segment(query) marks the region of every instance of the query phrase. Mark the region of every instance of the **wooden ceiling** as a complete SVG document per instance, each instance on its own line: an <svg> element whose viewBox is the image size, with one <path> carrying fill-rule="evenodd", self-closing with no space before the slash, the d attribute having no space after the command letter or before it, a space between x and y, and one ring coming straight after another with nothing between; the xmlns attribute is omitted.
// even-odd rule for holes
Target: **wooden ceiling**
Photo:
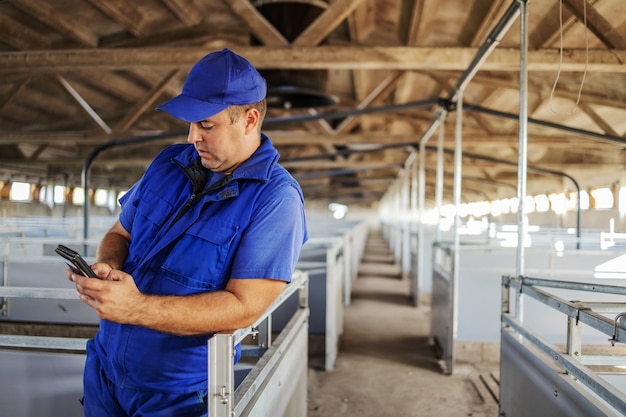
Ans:
<svg viewBox="0 0 626 417"><path fill-rule="evenodd" d="M485 45L496 44L464 88L462 117L463 199L469 201L516 196L520 100L520 18L516 18L500 39L489 36L516 3L509 0L134 0L7 0L0 2L0 181L60 182L79 185L87 158L92 158L89 172L90 186L124 189L137 180L157 152L168 144L186 140L186 125L153 108L179 92L190 67L205 54L226 46L246 57L267 77L272 105L263 128L280 152L282 162L300 182L308 201L371 205L380 199L422 140L425 154L427 202L434 198L438 134L431 131L437 115L444 112L444 199L451 200L456 109L455 86ZM626 4L623 0L542 0L528 3L528 166L528 193L547 193L573 189L571 178L584 187L617 185L623 179L626 137ZM290 95L295 87L306 95Z"/></svg>

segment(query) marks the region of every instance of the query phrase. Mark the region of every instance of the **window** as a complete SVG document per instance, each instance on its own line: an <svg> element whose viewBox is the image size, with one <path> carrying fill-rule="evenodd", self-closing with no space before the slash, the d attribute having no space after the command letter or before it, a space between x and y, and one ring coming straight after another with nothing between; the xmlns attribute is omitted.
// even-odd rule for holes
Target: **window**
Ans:
<svg viewBox="0 0 626 417"><path fill-rule="evenodd" d="M619 213L622 215L626 214L626 187L621 187L618 194L618 205Z"/></svg>
<svg viewBox="0 0 626 417"><path fill-rule="evenodd" d="M589 194L584 190L580 190L580 209L585 210L589 209ZM569 201L568 208L572 210L576 210L578 206L578 201L577 192L571 192Z"/></svg>
<svg viewBox="0 0 626 417"><path fill-rule="evenodd" d="M548 198L545 194L540 194L542 195L538 195L533 198L534 205L537 212L545 212L549 211L550 207L550 202Z"/></svg>
<svg viewBox="0 0 626 417"><path fill-rule="evenodd" d="M614 198L612 190L609 188L599 188L591 191L591 194L594 199L595 203L594 205L596 209L609 209L613 208L614 204Z"/></svg>
<svg viewBox="0 0 626 417"><path fill-rule="evenodd" d="M12 182L9 197L10 201L31 201L31 186L29 183L19 182Z"/></svg>
<svg viewBox="0 0 626 417"><path fill-rule="evenodd" d="M66 187L64 186L58 186L58 185L54 187L54 193L53 191L54 199L54 203L60 205L65 203L65 193Z"/></svg>
<svg viewBox="0 0 626 417"><path fill-rule="evenodd" d="M533 197L531 196L526 196L524 200L524 209L525 213L533 213L535 210L535 201Z"/></svg>
<svg viewBox="0 0 626 417"><path fill-rule="evenodd" d="M557 214L562 214L566 211L568 204L565 194L561 193L558 194L554 193L548 196L552 210Z"/></svg>
<svg viewBox="0 0 626 417"><path fill-rule="evenodd" d="M97 206L101 207L105 207L108 205L109 201L109 191L104 189L98 189L95 191L94 198L94 204Z"/></svg>
<svg viewBox="0 0 626 417"><path fill-rule="evenodd" d="M81 187L77 187L73 189L72 194L72 203L75 205L84 205L85 200L84 197L84 188Z"/></svg>

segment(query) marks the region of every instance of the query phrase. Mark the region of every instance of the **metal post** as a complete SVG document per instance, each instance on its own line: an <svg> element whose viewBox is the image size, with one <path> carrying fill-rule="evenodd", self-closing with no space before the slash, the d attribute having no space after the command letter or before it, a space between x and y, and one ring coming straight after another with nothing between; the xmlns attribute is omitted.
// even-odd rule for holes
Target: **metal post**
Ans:
<svg viewBox="0 0 626 417"><path fill-rule="evenodd" d="M453 306L453 340L457 338L458 324L457 322L458 302L459 264L460 258L460 236L459 232L460 222L460 216L459 211L461 202L462 184L462 130L463 108L463 95L464 91L458 91L457 94L459 98L456 114L455 147L454 158L454 184L453 188L455 209L454 246L453 269L452 280Z"/></svg>
<svg viewBox="0 0 626 417"><path fill-rule="evenodd" d="M235 400L234 396L233 363L233 336L231 332L228 334L216 334L209 340L208 345L208 415L212 417L232 417L233 404ZM231 358L231 360L224 360L224 358Z"/></svg>
<svg viewBox="0 0 626 417"><path fill-rule="evenodd" d="M441 241L441 232L440 228L441 220L441 213L443 198L444 176L444 151L443 147L444 143L444 125L446 113L442 113L440 120L437 148L437 157L436 180L436 193L435 198L436 202L437 222L436 241Z"/></svg>
<svg viewBox="0 0 626 417"><path fill-rule="evenodd" d="M527 20L528 16L527 9L527 1L520 0L520 100L519 123L518 164L518 232L516 262L516 276L522 276L524 273L524 241L527 230L524 202L526 194L527 169L528 111L528 78L527 61L528 43ZM519 292L516 301L516 318L523 322L523 300Z"/></svg>
<svg viewBox="0 0 626 417"><path fill-rule="evenodd" d="M425 208L426 168L425 166L426 162L425 157L426 149L425 145L430 136L428 137L424 137L419 143L419 181L418 190L419 194L418 199L419 221L418 226L418 265L417 272L418 278L417 282L418 288L421 286L425 278L425 260L426 258L425 251L424 220ZM417 298L415 305L416 305L420 302Z"/></svg>
<svg viewBox="0 0 626 417"><path fill-rule="evenodd" d="M423 229L420 228L423 214L423 206L419 206L419 199L418 192L421 197L422 187L419 176L420 174L418 165L416 158L412 158L411 171L412 184L411 203L412 208L411 219L418 223L417 240L417 247L415 247L417 263L416 268L411 277L411 294L414 307L419 305L419 293L422 280L421 266L423 262L423 253L421 249L423 232ZM422 165L421 154L422 151L420 147L420 157L419 164Z"/></svg>

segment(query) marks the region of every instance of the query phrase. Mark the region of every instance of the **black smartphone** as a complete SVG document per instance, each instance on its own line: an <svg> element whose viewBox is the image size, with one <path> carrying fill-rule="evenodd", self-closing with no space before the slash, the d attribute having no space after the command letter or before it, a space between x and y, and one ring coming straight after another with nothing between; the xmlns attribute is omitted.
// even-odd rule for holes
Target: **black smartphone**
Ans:
<svg viewBox="0 0 626 417"><path fill-rule="evenodd" d="M55 250L57 254L58 254L72 263L67 265L76 273L89 277L94 278L99 278L79 253L63 245L59 244Z"/></svg>

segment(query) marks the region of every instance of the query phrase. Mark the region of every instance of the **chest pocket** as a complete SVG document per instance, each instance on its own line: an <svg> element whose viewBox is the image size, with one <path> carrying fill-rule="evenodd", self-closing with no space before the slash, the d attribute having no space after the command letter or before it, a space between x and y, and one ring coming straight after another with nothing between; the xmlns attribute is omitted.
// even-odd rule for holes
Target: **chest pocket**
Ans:
<svg viewBox="0 0 626 417"><path fill-rule="evenodd" d="M164 279L159 280L158 288L153 288L156 293L185 295L203 291L220 289L224 288L229 277L229 255L232 251L238 229L236 225L217 220L212 219L202 222L198 222L189 228L185 234L178 240L167 256L161 267Z"/></svg>
<svg viewBox="0 0 626 417"><path fill-rule="evenodd" d="M166 221L172 213L173 205L168 202L146 188L142 193L141 197L136 206L136 210L135 219L132 226L131 233L131 239L129 243L129 259L127 259L126 269L132 269L132 266L138 263L142 254L145 254L154 243L156 236L161 230Z"/></svg>

